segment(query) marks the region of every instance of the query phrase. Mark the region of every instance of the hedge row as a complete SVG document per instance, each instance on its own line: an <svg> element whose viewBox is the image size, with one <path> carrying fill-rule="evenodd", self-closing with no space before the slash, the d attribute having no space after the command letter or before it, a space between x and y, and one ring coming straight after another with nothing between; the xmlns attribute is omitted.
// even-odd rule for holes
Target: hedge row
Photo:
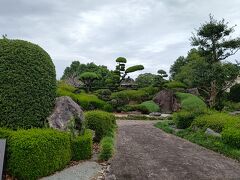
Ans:
<svg viewBox="0 0 240 180"><path fill-rule="evenodd" d="M7 138L7 170L9 174L20 179L36 179L40 177L46 176L51 174L58 170L62 169L69 163L71 159L83 159L91 157L92 146L91 137L88 132L82 137L77 137L75 140L71 141L70 134L65 132L61 132L56 130L50 129L37 129L23 130L13 131L5 129L0 129L0 138Z"/></svg>

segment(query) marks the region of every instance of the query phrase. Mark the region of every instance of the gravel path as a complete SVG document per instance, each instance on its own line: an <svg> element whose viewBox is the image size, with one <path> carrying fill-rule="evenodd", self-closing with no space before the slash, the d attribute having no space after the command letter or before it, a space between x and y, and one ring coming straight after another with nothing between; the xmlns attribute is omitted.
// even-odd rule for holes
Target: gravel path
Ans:
<svg viewBox="0 0 240 180"><path fill-rule="evenodd" d="M240 163L214 152L206 149L190 142L170 134L168 134L159 129L154 127L152 121L122 121L117 122L119 127L117 141L117 151L114 158L111 161L111 173L115 175L118 180L148 180L146 179L154 180L169 179L173 180L178 179L190 179L194 180L199 179L240 179Z"/></svg>
<svg viewBox="0 0 240 180"><path fill-rule="evenodd" d="M67 168L62 171L55 173L54 175L43 178L40 180L90 180L94 177L97 176L99 171L101 171L102 167L102 166L95 162L91 161L87 161L77 165Z"/></svg>

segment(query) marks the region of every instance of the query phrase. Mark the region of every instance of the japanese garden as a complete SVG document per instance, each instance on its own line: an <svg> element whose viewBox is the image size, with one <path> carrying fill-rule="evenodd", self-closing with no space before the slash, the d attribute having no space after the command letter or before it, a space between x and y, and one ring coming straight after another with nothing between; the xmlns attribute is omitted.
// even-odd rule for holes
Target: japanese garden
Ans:
<svg viewBox="0 0 240 180"><path fill-rule="evenodd" d="M239 30L240 26L231 26L226 19L219 19L210 14L208 20L204 22L198 22L198 29L192 29L193 34L189 36L189 48L184 57L181 53L168 70L160 68L154 72L146 72L143 63L137 63L124 55L111 60L116 68L109 68L109 64L104 64L80 60L72 60L71 64L65 68L61 77L57 78L55 65L50 53L45 49L36 43L28 40L11 38L11 34L3 35L0 41L0 140L6 140L2 173L4 179L99 179L219 179L240 179L240 65L239 61L240 36L233 36L235 30ZM131 75L138 73L136 77Z"/></svg>

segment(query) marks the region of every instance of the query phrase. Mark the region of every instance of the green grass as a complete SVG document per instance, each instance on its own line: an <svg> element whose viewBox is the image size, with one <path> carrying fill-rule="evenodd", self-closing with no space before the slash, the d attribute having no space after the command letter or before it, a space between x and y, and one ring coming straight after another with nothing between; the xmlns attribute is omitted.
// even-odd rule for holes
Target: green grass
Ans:
<svg viewBox="0 0 240 180"><path fill-rule="evenodd" d="M224 143L222 139L218 137L209 136L205 135L204 131L203 130L195 131L189 128L175 133L176 132L172 129L171 128L170 124L172 123L171 121L167 122L166 121L162 122L157 122L159 123L155 124L155 127L159 128L168 133L171 133L182 138L187 139L187 140L202 146L204 147L220 153L224 155L237 160L240 161L240 149L229 145Z"/></svg>
<svg viewBox="0 0 240 180"><path fill-rule="evenodd" d="M177 98L179 99L181 103L181 107L183 110L192 111L192 110L197 111L201 111L206 109L207 107L203 100L197 96L192 95L192 94L187 93L183 93L177 92L179 93L176 93Z"/></svg>
<svg viewBox="0 0 240 180"><path fill-rule="evenodd" d="M160 110L159 106L153 101L152 100L150 101L146 101L140 104L144 106L148 109L149 112L159 112Z"/></svg>

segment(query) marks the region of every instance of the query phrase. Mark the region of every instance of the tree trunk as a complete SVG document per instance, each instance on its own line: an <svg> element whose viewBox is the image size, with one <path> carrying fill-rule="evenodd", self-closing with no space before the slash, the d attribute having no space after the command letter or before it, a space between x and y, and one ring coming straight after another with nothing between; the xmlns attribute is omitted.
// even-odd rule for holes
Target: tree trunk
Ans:
<svg viewBox="0 0 240 180"><path fill-rule="evenodd" d="M216 80L214 80L211 82L210 95L209 104L210 108L213 108L214 107L216 103L217 89L216 84Z"/></svg>

